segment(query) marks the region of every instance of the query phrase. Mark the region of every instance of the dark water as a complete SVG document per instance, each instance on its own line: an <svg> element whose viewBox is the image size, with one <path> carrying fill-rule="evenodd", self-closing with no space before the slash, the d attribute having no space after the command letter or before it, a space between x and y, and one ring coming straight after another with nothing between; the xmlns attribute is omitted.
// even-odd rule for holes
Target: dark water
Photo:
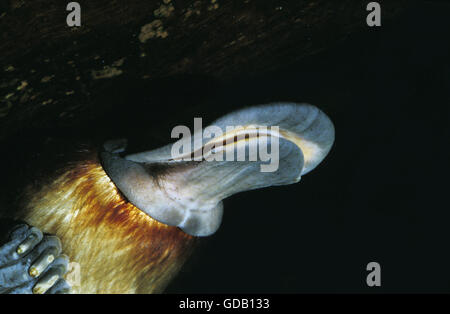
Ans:
<svg viewBox="0 0 450 314"><path fill-rule="evenodd" d="M447 198L449 185L448 181L450 113L450 20L447 15L449 4L430 4L421 5L376 32L371 29L351 37L340 45L291 67L259 77L221 83L208 99L213 105L205 110L213 111L235 105L287 100L310 102L320 107L332 118L336 128L336 143L327 159L314 171L303 177L299 184L250 192L234 196L225 201L225 212L222 227L214 237L208 240L169 288L168 292L437 292L450 292L450 257L448 247L450 236L450 206ZM366 265L372 261L380 263L382 271L382 287L370 289L366 284Z"/></svg>

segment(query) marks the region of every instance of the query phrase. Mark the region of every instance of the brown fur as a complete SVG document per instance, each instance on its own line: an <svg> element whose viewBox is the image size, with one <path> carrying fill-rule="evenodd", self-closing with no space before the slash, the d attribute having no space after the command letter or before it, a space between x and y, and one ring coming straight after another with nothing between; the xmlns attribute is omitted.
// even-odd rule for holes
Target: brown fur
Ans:
<svg viewBox="0 0 450 314"><path fill-rule="evenodd" d="M57 235L61 240L64 253L69 256L71 262L79 263L81 267L81 287L75 287L75 292L88 293L142 293L161 292L180 268L194 244L195 238L186 234L176 227L170 227L153 219L125 200L102 168L95 155L65 167L56 178L41 186L35 184L27 189L22 200L23 206L18 217L48 233Z"/></svg>

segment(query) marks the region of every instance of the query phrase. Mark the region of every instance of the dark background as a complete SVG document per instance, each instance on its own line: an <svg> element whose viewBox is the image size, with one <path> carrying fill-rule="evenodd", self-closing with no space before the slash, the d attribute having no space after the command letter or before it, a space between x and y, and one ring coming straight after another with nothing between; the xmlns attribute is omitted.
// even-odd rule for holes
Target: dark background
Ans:
<svg viewBox="0 0 450 314"><path fill-rule="evenodd" d="M336 142L328 157L321 165L295 185L252 191L226 199L222 228L200 248L178 278L172 283L167 292L283 292L450 292L450 258L448 244L450 238L448 192L450 77L449 4L430 3L413 8L390 24L375 30L368 28L325 52L306 59L292 67L255 78L220 83L212 94L205 112L235 104L261 103L278 100L304 101L317 105L331 117L336 127ZM366 286L366 266L371 260L380 263L382 272L382 287L370 288Z"/></svg>
<svg viewBox="0 0 450 314"><path fill-rule="evenodd" d="M210 293L385 292L450 292L450 257L448 248L450 213L446 194L448 189L450 77L449 3L419 2L380 28L364 28L321 52L305 58L298 62L258 75L241 75L228 80L193 74L172 76L155 80L134 81L119 77L121 88L105 88L92 91L89 101L100 104L113 104L93 121L84 120L69 126L27 127L4 142L4 167L7 174L2 183L5 189L14 175L8 172L13 164L27 174L26 166L17 161L30 153L40 138L50 147L54 141L63 140L70 143L85 137L99 144L106 139L122 136L130 138L130 151L160 147L170 141L170 132L175 125L193 125L193 117L202 117L205 123L239 107L275 101L307 102L316 105L330 116L336 127L336 142L329 155L319 167L302 178L298 184L248 192L224 200L225 210L222 226L214 236L204 239L180 274L165 291L171 293ZM366 286L366 265L372 261L380 262L382 271L382 287L370 288Z"/></svg>

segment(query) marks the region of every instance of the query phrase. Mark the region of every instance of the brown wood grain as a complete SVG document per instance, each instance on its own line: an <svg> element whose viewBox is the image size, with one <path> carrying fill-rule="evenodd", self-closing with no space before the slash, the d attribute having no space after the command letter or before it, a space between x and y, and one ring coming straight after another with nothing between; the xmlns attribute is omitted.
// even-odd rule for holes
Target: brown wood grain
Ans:
<svg viewBox="0 0 450 314"><path fill-rule="evenodd" d="M124 80L136 82L159 79L181 75L197 75L225 79L247 75L255 75L288 66L302 58L322 50L343 39L350 33L366 28L366 1L342 0L338 1L322 0L273 1L241 0L163 1L145 0L113 1L109 0L79 1L82 9L82 27L69 28L66 24L66 4L70 1L44 0L12 0L0 2L0 139L31 125L48 125L54 123L75 123L88 114L92 116L100 115L108 108L108 104L98 104L96 95L101 92L117 89ZM407 7L409 1L390 1L383 3L383 21L387 21Z"/></svg>

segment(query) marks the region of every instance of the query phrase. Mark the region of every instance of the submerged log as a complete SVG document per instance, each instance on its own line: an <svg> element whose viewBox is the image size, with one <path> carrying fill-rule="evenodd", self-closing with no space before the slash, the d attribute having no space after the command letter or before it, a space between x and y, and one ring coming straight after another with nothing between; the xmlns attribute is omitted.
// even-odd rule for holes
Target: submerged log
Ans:
<svg viewBox="0 0 450 314"><path fill-rule="evenodd" d="M0 140L16 132L28 127L75 126L97 119L113 108L125 107L124 98L114 96L125 94L133 95L136 89L142 89L162 79L183 76L193 76L218 79L230 79L244 75L256 75L290 65L343 39L350 33L366 28L367 3L353 0L334 1L326 0L269 1L241 0L226 1L218 0L176 0L81 1L81 27L69 27L66 23L66 3L54 0L13 0L0 2ZM383 22L387 21L407 7L408 1L383 2ZM113 95L105 99L106 94Z"/></svg>

